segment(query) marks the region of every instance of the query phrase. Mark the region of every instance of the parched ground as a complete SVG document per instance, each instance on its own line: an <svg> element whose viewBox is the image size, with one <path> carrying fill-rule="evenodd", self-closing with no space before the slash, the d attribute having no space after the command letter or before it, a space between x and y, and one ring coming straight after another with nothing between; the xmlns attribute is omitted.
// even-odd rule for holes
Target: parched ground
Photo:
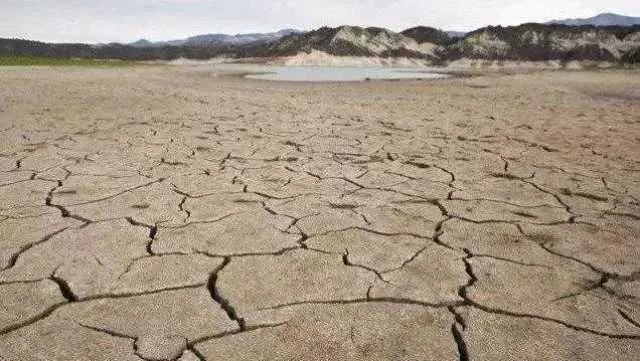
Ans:
<svg viewBox="0 0 640 361"><path fill-rule="evenodd" d="M298 84L262 82L217 75L209 68L137 67L106 69L0 69L0 360L476 360L638 360L640 349L640 72L555 72L420 82L381 82L350 84Z"/></svg>

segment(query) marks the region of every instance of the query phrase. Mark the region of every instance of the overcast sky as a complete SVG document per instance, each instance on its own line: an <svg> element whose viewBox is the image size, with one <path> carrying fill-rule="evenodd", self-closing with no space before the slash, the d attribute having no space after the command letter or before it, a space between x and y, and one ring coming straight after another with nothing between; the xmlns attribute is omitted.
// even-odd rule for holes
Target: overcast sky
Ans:
<svg viewBox="0 0 640 361"><path fill-rule="evenodd" d="M559 18L578 17L589 17L601 12L613 12L633 16L640 16L640 0L450 0L442 1L412 0L292 0L284 1L262 0L27 0L0 0L0 37L13 37L55 42L128 42L143 38L155 41L177 39L204 33L229 33L266 32L287 28L307 30L325 25L334 26L343 24L386 27L398 31L417 25L426 25L449 30L470 30L487 25L514 25L526 22L541 22Z"/></svg>

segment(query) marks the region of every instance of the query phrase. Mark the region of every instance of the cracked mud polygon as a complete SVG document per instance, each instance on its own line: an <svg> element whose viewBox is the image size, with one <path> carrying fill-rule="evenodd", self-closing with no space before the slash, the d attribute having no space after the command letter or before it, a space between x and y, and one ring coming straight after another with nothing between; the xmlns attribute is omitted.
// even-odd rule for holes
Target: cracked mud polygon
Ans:
<svg viewBox="0 0 640 361"><path fill-rule="evenodd" d="M0 71L0 360L638 360L640 348L640 78L636 72L559 72L455 78L430 82L378 82L347 84L301 84L261 82L214 74L207 68L146 67L114 69L12 69Z"/></svg>

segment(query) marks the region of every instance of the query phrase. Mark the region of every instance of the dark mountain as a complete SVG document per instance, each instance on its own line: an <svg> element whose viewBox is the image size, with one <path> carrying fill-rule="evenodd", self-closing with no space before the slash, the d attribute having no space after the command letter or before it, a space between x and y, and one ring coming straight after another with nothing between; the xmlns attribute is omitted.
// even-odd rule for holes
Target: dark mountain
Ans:
<svg viewBox="0 0 640 361"><path fill-rule="evenodd" d="M559 24L573 26L583 26L587 25L598 26L629 26L640 25L640 17L632 17L609 13L603 13L590 18L565 19L561 20L555 20L545 23L548 24Z"/></svg>
<svg viewBox="0 0 640 361"><path fill-rule="evenodd" d="M83 57L89 58L93 57L93 47L85 44L53 44L27 40L15 39L0 39L0 55L7 56L37 56L63 58L79 57Z"/></svg>
<svg viewBox="0 0 640 361"><path fill-rule="evenodd" d="M227 34L207 34L190 37L186 39L166 41L162 42L152 42L142 39L128 45L139 47L151 47L174 46L208 46L231 45L242 45L254 43L265 43L275 41L283 37L288 35L300 33L300 31L292 29L285 29L277 32L267 33L256 33L229 35Z"/></svg>
<svg viewBox="0 0 640 361"><path fill-rule="evenodd" d="M464 37L467 33L468 32L456 31L446 31L447 35L451 38L460 38Z"/></svg>
<svg viewBox="0 0 640 361"><path fill-rule="evenodd" d="M238 34L234 35L218 34L200 35L186 39L185 45L195 45L226 44L239 45L253 43L263 43L275 41L285 36L301 33L300 31L292 29L286 29L277 32L269 33L260 33Z"/></svg>
<svg viewBox="0 0 640 361"><path fill-rule="evenodd" d="M154 43L145 39L141 39L135 42L127 44L134 47L153 47L154 45Z"/></svg>
<svg viewBox="0 0 640 361"><path fill-rule="evenodd" d="M337 46L331 44L331 41L339 31L339 28L322 27L305 33L293 34L284 37L278 41L270 44L262 50L260 55L265 56L285 56L294 55L300 52L310 52L314 49L324 51L341 54L346 53Z"/></svg>
<svg viewBox="0 0 640 361"><path fill-rule="evenodd" d="M429 27L423 26L418 26L402 31L401 34L415 40L419 43L431 43L439 45L446 45L450 43L452 39L447 33L437 29Z"/></svg>
<svg viewBox="0 0 640 361"><path fill-rule="evenodd" d="M162 46L150 47L137 47L128 45L116 44L97 45L48 43L18 39L0 39L0 56L34 56L58 58L80 58L103 59L142 60L168 60L182 57L196 59L208 59L227 54L235 54L237 49L223 46L213 47Z"/></svg>

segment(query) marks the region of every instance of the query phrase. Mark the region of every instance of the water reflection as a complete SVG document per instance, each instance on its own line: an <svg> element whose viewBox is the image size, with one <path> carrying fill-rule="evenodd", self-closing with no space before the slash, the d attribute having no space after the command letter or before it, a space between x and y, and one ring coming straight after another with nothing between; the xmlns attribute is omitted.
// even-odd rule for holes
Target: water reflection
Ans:
<svg viewBox="0 0 640 361"><path fill-rule="evenodd" d="M252 69L254 73L246 76L246 78L281 81L310 81L314 82L343 81L357 81L391 79L437 79L449 77L445 74L436 73L427 68L395 68L373 67L337 67L315 66L263 66Z"/></svg>

